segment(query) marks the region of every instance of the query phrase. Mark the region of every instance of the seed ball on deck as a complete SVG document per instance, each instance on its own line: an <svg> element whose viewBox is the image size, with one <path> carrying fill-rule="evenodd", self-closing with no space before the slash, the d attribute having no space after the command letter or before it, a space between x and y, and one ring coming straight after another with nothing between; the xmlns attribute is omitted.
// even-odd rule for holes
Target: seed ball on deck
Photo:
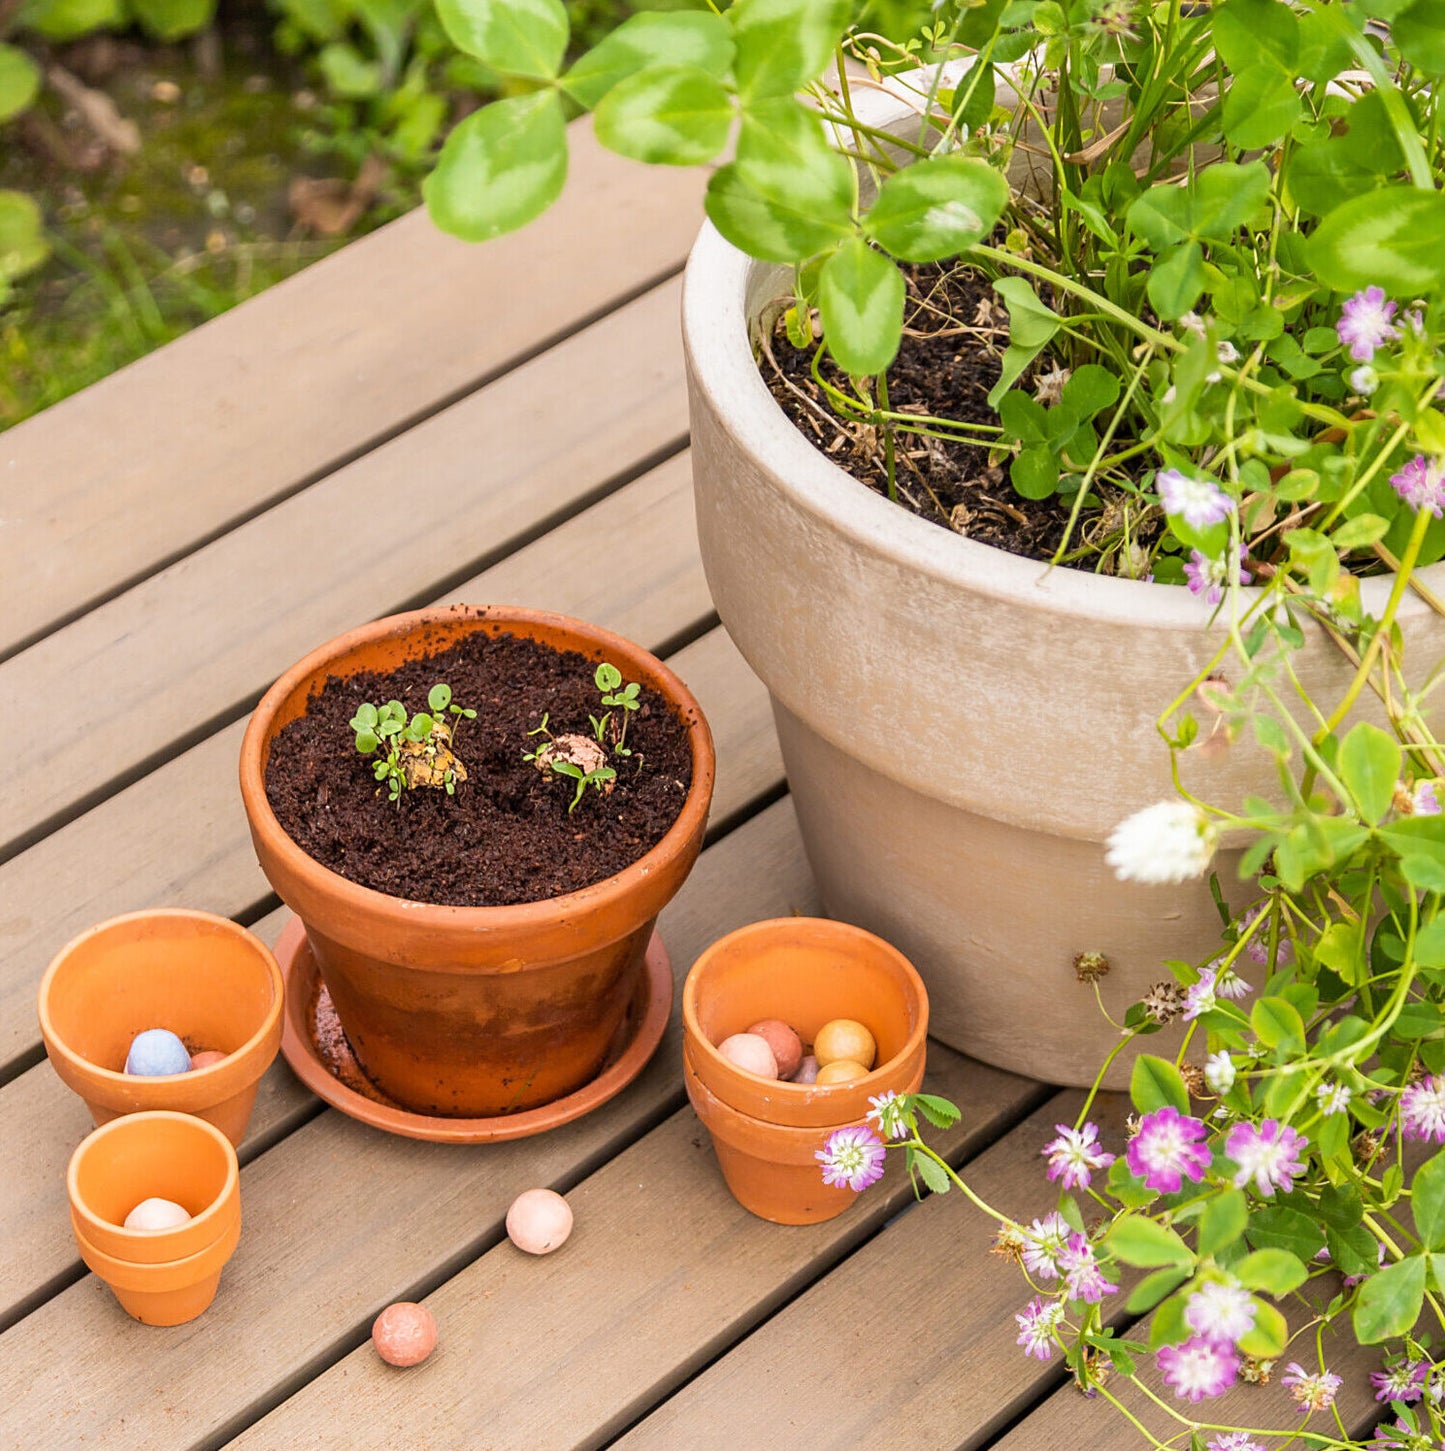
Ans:
<svg viewBox="0 0 1445 1451"><path fill-rule="evenodd" d="M191 1072L224 1061L228 1055L218 1050L204 1050L195 1054L191 1055L190 1066Z"/></svg>
<svg viewBox="0 0 1445 1451"><path fill-rule="evenodd" d="M122 1227L133 1230L161 1230L174 1228L189 1222L192 1216L184 1207L170 1200L158 1197L150 1197L141 1201L126 1216Z"/></svg>
<svg viewBox="0 0 1445 1451"><path fill-rule="evenodd" d="M532 1189L524 1192L513 1201L506 1218L506 1230L513 1244L527 1253L539 1255L548 1253L560 1247L569 1236L573 1226L573 1213L565 1198L550 1189Z"/></svg>
<svg viewBox="0 0 1445 1451"><path fill-rule="evenodd" d="M718 1051L723 1057L745 1071L762 1077L776 1079L778 1075L778 1065L773 1050L766 1039L751 1033L732 1034L718 1045Z"/></svg>
<svg viewBox="0 0 1445 1451"><path fill-rule="evenodd" d="M372 1340L377 1352L384 1361L394 1366L407 1367L418 1364L428 1358L435 1348L438 1335L436 1322L430 1311L423 1306L412 1302L399 1302L385 1308L373 1323Z"/></svg>
<svg viewBox="0 0 1445 1451"><path fill-rule="evenodd" d="M791 1079L802 1059L802 1045L799 1036L787 1023L777 1019L766 1019L753 1024L747 1029L748 1033L763 1038L772 1049L776 1060L777 1076L782 1079Z"/></svg>
<svg viewBox="0 0 1445 1451"><path fill-rule="evenodd" d="M126 1060L124 1071L132 1076L161 1076L189 1072L191 1067L191 1057L183 1042L176 1034L166 1029L157 1028L140 1032L132 1041Z"/></svg>
<svg viewBox="0 0 1445 1451"><path fill-rule="evenodd" d="M835 1060L850 1060L861 1064L866 1071L872 1068L876 1055L876 1042L870 1030L859 1021L838 1017L826 1023L818 1030L813 1047L820 1064L824 1066Z"/></svg>

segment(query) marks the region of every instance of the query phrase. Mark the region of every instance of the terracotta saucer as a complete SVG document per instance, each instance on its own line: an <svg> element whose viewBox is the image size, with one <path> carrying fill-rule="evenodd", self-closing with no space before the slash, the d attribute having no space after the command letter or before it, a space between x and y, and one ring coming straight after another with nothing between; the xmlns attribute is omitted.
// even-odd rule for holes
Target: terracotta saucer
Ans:
<svg viewBox="0 0 1445 1451"><path fill-rule="evenodd" d="M503 1141L531 1136L573 1121L609 1101L640 1074L659 1045L672 1011L673 980L669 957L659 934L654 930L632 1003L599 1075L578 1090L548 1104L513 1114L481 1118L451 1118L418 1114L397 1106L363 1076L342 1036L299 917L291 919L273 949L286 984L281 1051L293 1071L310 1090L340 1112L379 1129L406 1137L444 1143L471 1144ZM318 1016L331 1049L324 1054L318 1046Z"/></svg>

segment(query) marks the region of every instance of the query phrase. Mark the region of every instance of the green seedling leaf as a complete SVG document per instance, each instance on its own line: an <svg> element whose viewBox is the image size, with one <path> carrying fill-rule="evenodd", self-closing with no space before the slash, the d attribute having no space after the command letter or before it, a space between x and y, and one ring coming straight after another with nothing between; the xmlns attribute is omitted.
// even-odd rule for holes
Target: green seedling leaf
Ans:
<svg viewBox="0 0 1445 1451"><path fill-rule="evenodd" d="M571 31L563 0L436 0L436 11L444 29L458 49L477 58L503 74L547 80L557 77Z"/></svg>
<svg viewBox="0 0 1445 1451"><path fill-rule="evenodd" d="M732 99L723 84L714 76L695 66L654 66L617 84L599 103L595 111L597 139L613 151L639 161L684 166L699 164L713 159L727 143L734 115Z"/></svg>
<svg viewBox="0 0 1445 1451"><path fill-rule="evenodd" d="M1368 1277L1361 1288L1353 1314L1353 1325L1357 1339L1363 1344L1374 1344L1403 1335L1412 1329L1419 1317L1423 1305L1426 1265L1424 1256L1416 1253Z"/></svg>
<svg viewBox="0 0 1445 1451"><path fill-rule="evenodd" d="M842 369L853 377L874 376L884 371L895 358L901 337L905 290L905 283L895 264L858 237L849 238L824 265L819 275L819 304L827 347Z"/></svg>
<svg viewBox="0 0 1445 1451"><path fill-rule="evenodd" d="M50 255L50 247L44 236L42 215L39 206L29 195L17 191L0 190L0 295L4 290L3 284L28 273L43 264Z"/></svg>
<svg viewBox="0 0 1445 1451"><path fill-rule="evenodd" d="M370 754L376 750L380 743L380 739L374 730L368 728L364 728L357 731L355 743L358 752L364 754Z"/></svg>
<svg viewBox="0 0 1445 1451"><path fill-rule="evenodd" d="M445 711L452 702L452 692L450 686L444 683L438 683L431 688L428 695L428 704L432 712L438 715Z"/></svg>
<svg viewBox="0 0 1445 1451"><path fill-rule="evenodd" d="M942 157L919 162L894 173L884 183L864 223L866 232L894 257L913 262L931 262L958 255L992 231L1009 200L1009 185L999 170L976 158Z"/></svg>
<svg viewBox="0 0 1445 1451"><path fill-rule="evenodd" d="M1388 186L1348 200L1328 213L1306 244L1306 258L1322 282L1340 293L1378 284L1393 296L1406 298L1435 290L1445 279L1445 251L1437 243L1445 224L1445 193L1401 186Z"/></svg>
<svg viewBox="0 0 1445 1451"><path fill-rule="evenodd" d="M1105 1246L1122 1262L1143 1268L1192 1266L1194 1255L1177 1232L1146 1217L1125 1214L1115 1221L1105 1238Z"/></svg>
<svg viewBox="0 0 1445 1451"><path fill-rule="evenodd" d="M1130 1097L1136 1109L1142 1114L1152 1112L1160 1108L1172 1106L1183 1115L1189 1115L1189 1095L1179 1070L1172 1062L1152 1055L1145 1054L1136 1059L1131 1076Z"/></svg>
<svg viewBox="0 0 1445 1451"><path fill-rule="evenodd" d="M14 46L0 42L0 122L8 120L29 108L39 93L41 78L39 67L27 53Z"/></svg>
<svg viewBox="0 0 1445 1451"><path fill-rule="evenodd" d="M645 12L631 16L577 61L562 81L565 89L580 105L592 110L615 85L641 71L654 66L693 66L722 79L733 61L734 47L731 29L723 16L704 13L680 11L676 12Z"/></svg>
<svg viewBox="0 0 1445 1451"><path fill-rule="evenodd" d="M553 92L540 91L495 102L473 113L454 128L443 147L435 169L423 184L423 196L433 221L441 229L468 241L484 241L521 227L545 210L560 195L567 173L566 125L560 98Z"/></svg>
<svg viewBox="0 0 1445 1451"><path fill-rule="evenodd" d="M623 677L617 667L606 661L597 666L594 676L594 684L599 691L608 692L616 690L622 683Z"/></svg>
<svg viewBox="0 0 1445 1451"><path fill-rule="evenodd" d="M373 728L377 725L379 717L377 707L373 704L368 702L360 704L355 715L349 723L356 730Z"/></svg>

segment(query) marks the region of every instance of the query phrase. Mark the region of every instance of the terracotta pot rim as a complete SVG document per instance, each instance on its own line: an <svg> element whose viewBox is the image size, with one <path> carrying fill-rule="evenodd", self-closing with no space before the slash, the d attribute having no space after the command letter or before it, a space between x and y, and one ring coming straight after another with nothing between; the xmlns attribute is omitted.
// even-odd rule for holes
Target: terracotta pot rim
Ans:
<svg viewBox="0 0 1445 1451"><path fill-rule="evenodd" d="M887 1090L900 1062L926 1050L929 1014L926 983L905 954L884 939L867 930L828 918L785 917L764 919L733 930L708 945L694 963L685 980L682 995L682 1016L685 1051L696 1046L706 1061L710 1076L741 1079L750 1087L765 1086L768 1092L777 1091L780 1103L800 1106L815 1102L820 1094L857 1097L861 1100ZM700 976L699 969L711 955L723 947L751 937L767 937L803 923L823 927L841 940L866 941L873 949L882 948L901 970L915 992L920 1009L916 1023L901 1049L860 1078L833 1085L797 1084L784 1079L772 1080L745 1073L723 1057L701 1028L697 1011Z"/></svg>
<svg viewBox="0 0 1445 1451"><path fill-rule="evenodd" d="M447 605L390 615L342 634L314 649L276 680L253 711L240 748L240 778L242 794L252 828L290 871L306 873L344 908L386 918L404 918L409 926L423 930L479 930L505 932L537 927L567 914L598 910L624 898L663 863L679 853L707 815L716 765L711 733L698 700L675 673L649 651L608 629L559 613L505 605ZM679 813L657 845L621 871L572 893L525 903L481 907L422 903L376 891L339 875L305 852L282 828L266 797L260 744L279 708L308 676L357 645L442 624L471 619L508 626L536 624L576 635L580 652L593 645L632 661L644 656L659 688L682 720L692 759L692 781Z"/></svg>
<svg viewBox="0 0 1445 1451"><path fill-rule="evenodd" d="M43 976L38 993L37 1011L46 1048L60 1058L72 1071L94 1081L94 1086L133 1091L137 1078L93 1062L70 1047L56 1029L50 1010L50 994L55 980L71 953L97 936L116 927L144 920L164 919L203 922L233 936L243 939L266 969L272 990L271 1003L261 1024L248 1039L219 1062L177 1074L145 1076L144 1082L164 1087L183 1083L189 1086L219 1085L223 1079L237 1079L216 1096L216 1103L226 1102L261 1075L247 1071L247 1061L264 1052L268 1066L280 1043L285 984L272 950L251 932L228 918L199 909L181 908L145 909L108 918L72 938L52 959Z"/></svg>
<svg viewBox="0 0 1445 1451"><path fill-rule="evenodd" d="M194 1115L171 1110L145 1110L118 1117L92 1130L73 1151L67 1167L67 1191L72 1213L89 1230L120 1243L154 1244L159 1237L182 1229L193 1233L212 1225L217 1229L212 1243L228 1232L231 1219L239 1220L236 1204L239 1194L239 1165L234 1146L224 1133L206 1120ZM213 1202L182 1226L160 1230L134 1230L101 1218L85 1202L78 1188L79 1165L82 1158L99 1140L117 1133L136 1131L137 1125L161 1120L174 1121L194 1126L196 1131L211 1137L224 1148L227 1164L225 1179ZM91 1236L77 1224L76 1233L90 1245ZM161 1264L175 1264L195 1258L194 1254ZM127 1264L143 1262L120 1260Z"/></svg>
<svg viewBox="0 0 1445 1451"><path fill-rule="evenodd" d="M1025 597L1041 612L1102 621L1146 623L1151 629L1197 632L1209 621L1198 600L1183 587L1101 575L1027 559L952 533L876 494L817 449L787 419L762 379L752 349L752 328L759 306L771 298L768 277L787 273L782 265L756 262L726 241L710 222L704 222L686 267L682 311L684 341L693 380L719 406L745 451L770 462L770 472L785 481L791 499L829 533L846 536L864 553L882 556L906 572L921 572L985 595L1011 599ZM915 109L892 95L870 91L857 98L862 117L882 128L916 116ZM1389 575L1360 581L1364 606L1379 614L1393 581ZM1427 616L1431 606L1410 591L1400 604L1402 618ZM1438 590L1445 586L1444 561L1420 572ZM790 283L778 287L777 297L790 296ZM1260 590L1246 586L1243 598L1255 598Z"/></svg>
<svg viewBox="0 0 1445 1451"><path fill-rule="evenodd" d="M148 1277L172 1278L189 1269L208 1269L203 1262L214 1257L218 1247L234 1232L239 1238L239 1220L220 1226L215 1237L194 1253L171 1260L153 1262L136 1260L114 1255L96 1246L88 1237L80 1236L83 1255L92 1269L104 1277L105 1271L124 1272L127 1278ZM150 1231L154 1234L162 1234L168 1231Z"/></svg>

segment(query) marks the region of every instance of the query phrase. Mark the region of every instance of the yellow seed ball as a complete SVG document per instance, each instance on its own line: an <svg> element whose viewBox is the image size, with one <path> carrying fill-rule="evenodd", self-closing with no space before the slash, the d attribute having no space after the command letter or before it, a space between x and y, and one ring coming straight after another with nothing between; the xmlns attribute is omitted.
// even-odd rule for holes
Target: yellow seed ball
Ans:
<svg viewBox="0 0 1445 1451"><path fill-rule="evenodd" d="M813 1051L821 1066L840 1060L851 1060L862 1065L866 1071L873 1067L877 1051L875 1039L867 1027L853 1019L840 1018L831 1020L820 1028L814 1040Z"/></svg>
<svg viewBox="0 0 1445 1451"><path fill-rule="evenodd" d="M868 1071L860 1062L847 1059L836 1059L819 1069L815 1082L819 1085L847 1082L865 1076Z"/></svg>

